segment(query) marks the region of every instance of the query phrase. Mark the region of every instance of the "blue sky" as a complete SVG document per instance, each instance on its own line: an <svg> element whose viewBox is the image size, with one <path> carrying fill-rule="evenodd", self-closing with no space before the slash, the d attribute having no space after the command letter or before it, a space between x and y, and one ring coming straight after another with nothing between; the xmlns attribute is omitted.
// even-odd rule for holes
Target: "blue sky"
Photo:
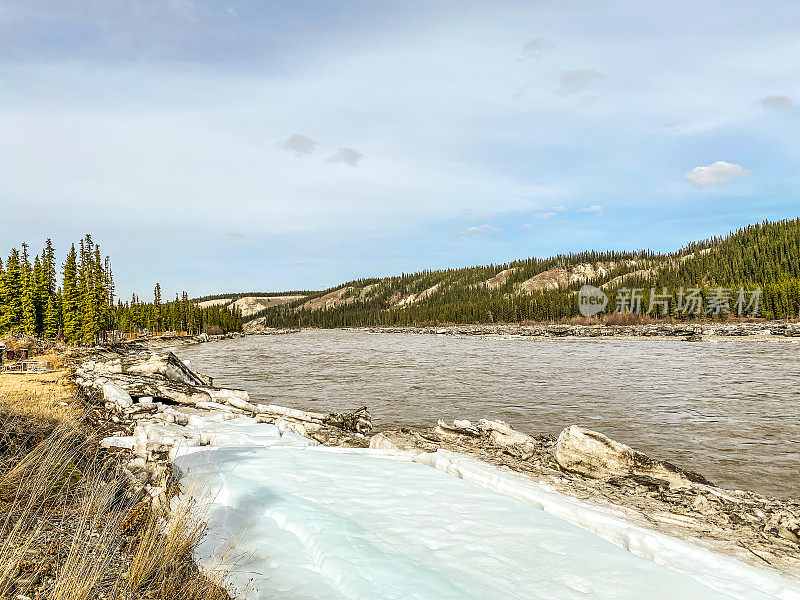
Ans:
<svg viewBox="0 0 800 600"><path fill-rule="evenodd" d="M180 0L0 0L0 240L5 248L26 240L36 247L51 234L62 257L66 244L89 231L112 256L119 294L149 296L156 280L168 294L185 289L192 295L234 290L321 289L349 279L452 266L465 266L588 249L670 249L759 220L799 217L800 9L796 2L659 2L543 1L263 2Z"/></svg>

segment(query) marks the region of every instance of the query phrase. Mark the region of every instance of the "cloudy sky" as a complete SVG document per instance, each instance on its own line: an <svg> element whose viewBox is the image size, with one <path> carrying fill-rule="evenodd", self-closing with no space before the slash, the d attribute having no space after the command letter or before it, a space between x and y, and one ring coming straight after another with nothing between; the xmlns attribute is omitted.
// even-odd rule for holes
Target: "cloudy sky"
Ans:
<svg viewBox="0 0 800 600"><path fill-rule="evenodd" d="M185 289L192 295L232 290L320 289L351 278L493 262L586 249L670 249L759 220L800 216L800 9L797 2L685 1L482 1L0 0L0 240L4 248L27 241L36 247L50 234L62 256L68 242L90 231L112 257L120 294L149 296L156 280L168 294Z"/></svg>

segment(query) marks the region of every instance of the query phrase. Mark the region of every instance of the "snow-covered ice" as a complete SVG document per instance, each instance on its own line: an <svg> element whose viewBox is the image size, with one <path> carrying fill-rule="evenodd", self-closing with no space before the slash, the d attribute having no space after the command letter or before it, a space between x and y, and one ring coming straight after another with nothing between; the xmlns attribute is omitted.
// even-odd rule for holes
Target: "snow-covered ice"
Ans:
<svg viewBox="0 0 800 600"><path fill-rule="evenodd" d="M782 577L624 522L612 514L558 494L544 486L465 457L442 451L427 455L407 452L321 447L287 431L282 437L274 425L257 424L250 418L191 418L189 427L203 429L213 447L186 447L173 455L191 492L206 502L209 534L197 551L201 564L217 565L225 553L223 567L236 563L228 584L251 598L334 599L483 599L708 599L799 600L800 587Z"/></svg>

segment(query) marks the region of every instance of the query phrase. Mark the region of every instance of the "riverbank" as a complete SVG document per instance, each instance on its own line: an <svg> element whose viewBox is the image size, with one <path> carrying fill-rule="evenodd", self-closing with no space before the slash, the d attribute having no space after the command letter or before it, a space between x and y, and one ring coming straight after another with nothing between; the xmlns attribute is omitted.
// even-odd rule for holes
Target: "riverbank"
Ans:
<svg viewBox="0 0 800 600"><path fill-rule="evenodd" d="M227 592L200 572L191 554L202 532L198 519L188 513L188 507L176 503L168 521L164 507L158 507L124 476L123 465L128 459L123 451L101 448L100 440L118 430L119 425L111 420L107 410L83 395L73 382L71 368L75 353L36 356L51 363L53 370L47 373L0 375L0 595L20 599L43 598L63 600L132 600L173 597L195 600L228 600Z"/></svg>
<svg viewBox="0 0 800 600"><path fill-rule="evenodd" d="M310 412L251 402L246 391L218 389L171 354L142 350L100 354L76 369L76 383L90 394L100 394L120 428L119 434L105 439L104 446L125 448L134 454L127 467L132 476L145 481L143 492L157 499L164 488L151 478L180 456L202 450L204 446L281 445L316 443L332 448L360 448L359 452L391 452L417 462L429 462L449 452L479 460L489 468L556 491L559 495L598 509L652 535L665 535L743 562L797 579L800 574L800 506L796 502L767 498L751 492L720 489L696 474L650 459L595 432L568 426L558 438L523 434L498 421L440 423L433 429L401 429L372 434L370 416L364 411L342 415ZM591 523L580 522L591 531Z"/></svg>
<svg viewBox="0 0 800 600"><path fill-rule="evenodd" d="M663 323L620 325L595 324L591 325L573 324L486 324L409 327L384 327L364 328L371 333L398 333L432 335L564 338L601 338L606 339L651 338L682 339L688 341L694 341L736 338L771 339L800 338L800 324L782 321L763 322L719 323Z"/></svg>

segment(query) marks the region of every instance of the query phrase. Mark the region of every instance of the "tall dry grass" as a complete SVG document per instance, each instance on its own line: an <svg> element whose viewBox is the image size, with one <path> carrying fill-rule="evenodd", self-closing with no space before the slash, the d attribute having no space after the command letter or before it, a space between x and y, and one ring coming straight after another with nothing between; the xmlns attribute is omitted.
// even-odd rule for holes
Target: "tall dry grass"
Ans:
<svg viewBox="0 0 800 600"><path fill-rule="evenodd" d="M167 514L164 510L156 511L149 502L134 503L126 493L118 459L111 458L100 449L82 415L77 414L58 420L50 418L48 410L43 410L41 417L35 417L36 398L25 398L22 414L14 413L14 402L9 403L7 395L0 398L0 597L34 594L37 590L50 600L90 600L96 598L127 600L138 598L180 600L228 600L228 595L222 587L202 574L192 560L192 554L203 533L203 523L197 519L188 504L182 502ZM131 515L141 516L134 531L130 527Z"/></svg>

